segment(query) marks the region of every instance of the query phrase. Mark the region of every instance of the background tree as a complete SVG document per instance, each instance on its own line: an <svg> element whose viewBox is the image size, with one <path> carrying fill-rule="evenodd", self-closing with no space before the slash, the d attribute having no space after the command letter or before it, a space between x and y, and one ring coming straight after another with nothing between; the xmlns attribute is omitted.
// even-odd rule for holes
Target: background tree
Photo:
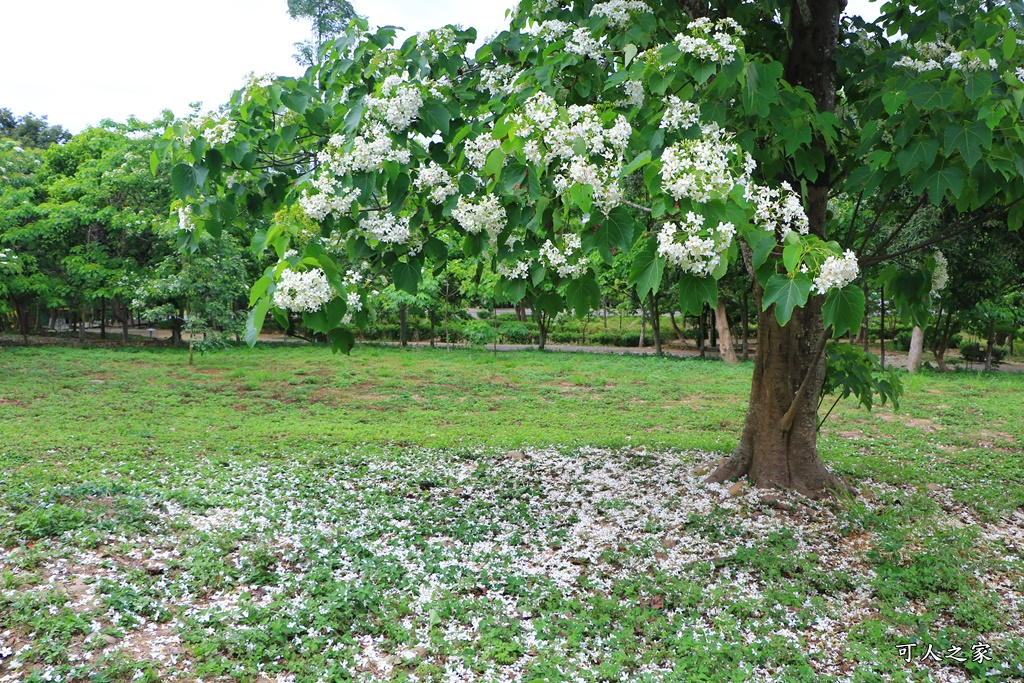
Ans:
<svg viewBox="0 0 1024 683"><path fill-rule="evenodd" d="M305 66L317 64L322 47L331 40L344 32L350 21L357 16L349 0L288 0L288 11L292 19L307 20L311 23L312 36L311 40L296 43L295 46L298 51L295 56L296 61Z"/></svg>
<svg viewBox="0 0 1024 683"><path fill-rule="evenodd" d="M54 144L61 144L71 139L72 135L60 125L49 124L46 116L37 117L30 113L17 118L8 108L0 108L0 136L12 139L23 145L39 149L45 149Z"/></svg>

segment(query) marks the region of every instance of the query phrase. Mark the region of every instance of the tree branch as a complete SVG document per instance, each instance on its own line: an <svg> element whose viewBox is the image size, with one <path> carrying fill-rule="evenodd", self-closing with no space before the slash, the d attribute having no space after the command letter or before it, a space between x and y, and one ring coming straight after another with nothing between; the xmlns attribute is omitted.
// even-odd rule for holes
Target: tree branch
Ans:
<svg viewBox="0 0 1024 683"><path fill-rule="evenodd" d="M820 343L819 343L813 359L801 383L787 412L783 417L780 423L780 427L783 432L788 432L791 428L797 412L797 407L806 392L815 373L828 339L828 335L823 331Z"/></svg>

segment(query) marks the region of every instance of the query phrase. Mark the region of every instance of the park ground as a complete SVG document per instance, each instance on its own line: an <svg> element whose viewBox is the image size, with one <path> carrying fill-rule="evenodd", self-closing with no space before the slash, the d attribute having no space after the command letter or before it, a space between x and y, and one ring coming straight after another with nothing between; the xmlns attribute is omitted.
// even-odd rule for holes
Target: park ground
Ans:
<svg viewBox="0 0 1024 683"><path fill-rule="evenodd" d="M744 481L705 485L704 475L737 441L752 369L711 360L553 353L359 347L347 358L307 345L269 345L202 355L189 367L185 349L7 347L0 355L0 681L518 681L943 681L1024 680L1024 383L1018 373L922 373L908 378L903 404L866 411L843 401L822 428L820 446L828 465L860 490L857 499L821 501L749 488Z"/></svg>

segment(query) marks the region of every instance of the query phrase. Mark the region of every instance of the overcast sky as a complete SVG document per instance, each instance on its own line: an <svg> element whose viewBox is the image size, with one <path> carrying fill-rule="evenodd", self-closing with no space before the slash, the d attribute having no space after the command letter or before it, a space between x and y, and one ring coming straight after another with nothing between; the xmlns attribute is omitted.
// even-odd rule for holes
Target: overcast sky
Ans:
<svg viewBox="0 0 1024 683"><path fill-rule="evenodd" d="M308 24L289 19L286 0L177 0L173 4L143 0L47 0L37 3L0 0L0 14L4 20L4 34L0 42L0 107L10 108L16 116L31 112L75 132L106 118L125 120L130 114L146 120L156 118L163 108L184 116L192 102L201 101L207 109L226 101L248 72L296 75L301 72L292 57L295 43L308 37ZM368 17L372 25L397 25L416 32L450 23L476 27L481 38L501 29L513 0L352 0L357 13ZM850 10L873 19L880 3L868 4L868 0L850 0Z"/></svg>

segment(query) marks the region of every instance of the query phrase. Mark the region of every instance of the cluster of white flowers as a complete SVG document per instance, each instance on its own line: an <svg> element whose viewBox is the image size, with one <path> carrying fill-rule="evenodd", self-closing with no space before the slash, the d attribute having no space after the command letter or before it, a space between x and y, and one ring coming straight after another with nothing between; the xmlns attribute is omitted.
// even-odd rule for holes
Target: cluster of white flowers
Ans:
<svg viewBox="0 0 1024 683"><path fill-rule="evenodd" d="M341 320L342 324L349 325L352 321L354 314L363 310L363 304L362 299L358 292L349 292L346 297L347 311Z"/></svg>
<svg viewBox="0 0 1024 683"><path fill-rule="evenodd" d="M483 68L480 74L481 84L491 95L509 96L520 92L524 88L524 84L516 84L523 71L509 64L499 64Z"/></svg>
<svg viewBox="0 0 1024 683"><path fill-rule="evenodd" d="M487 158L491 151L500 147L500 142L492 137L490 129L484 129L486 130L474 139L465 141L464 152L467 162L478 171L482 171Z"/></svg>
<svg viewBox="0 0 1024 683"><path fill-rule="evenodd" d="M274 80L276 79L276 75L272 73L268 73L258 76L253 71L245 76L245 82L242 89L242 103L250 99L254 90L266 88L273 84Z"/></svg>
<svg viewBox="0 0 1024 683"><path fill-rule="evenodd" d="M688 128L698 123L700 118L700 110L698 104L688 101L684 101L674 95L670 95L667 99L667 107L664 113L659 127L670 131L674 131Z"/></svg>
<svg viewBox="0 0 1024 683"><path fill-rule="evenodd" d="M1024 67L1018 66L1015 70L1015 75L1018 80L1024 83Z"/></svg>
<svg viewBox="0 0 1024 683"><path fill-rule="evenodd" d="M594 203L605 212L620 204L623 196L619 174L632 129L625 116L619 115L613 125L606 128L595 107L574 105L561 110L553 98L541 91L529 99L522 114L515 115L516 135L527 139L523 153L531 163L555 168L553 181L560 196L575 183L592 186ZM586 147L585 153L581 154L579 148L580 141Z"/></svg>
<svg viewBox="0 0 1024 683"><path fill-rule="evenodd" d="M299 312L316 312L333 297L325 272L318 268L303 272L287 269L282 272L273 299L274 305L282 309Z"/></svg>
<svg viewBox="0 0 1024 683"><path fill-rule="evenodd" d="M469 200L463 196L459 197L457 206L452 212L452 216L467 233L474 234L484 233L494 238L507 226L507 218L505 209L500 203L497 195L488 195L475 202Z"/></svg>
<svg viewBox="0 0 1024 683"><path fill-rule="evenodd" d="M347 188L340 188L336 191L331 187L322 187L325 183L315 181L314 185L321 189L319 193L310 195L305 189L299 200L300 206L307 215L314 220L322 221L330 214L340 217L349 214L353 205L359 197L359 190Z"/></svg>
<svg viewBox="0 0 1024 683"><path fill-rule="evenodd" d="M419 86L404 82L400 76L393 74L386 78L381 87L381 97L367 95L365 101L370 115L377 117L385 122L390 129L395 132L404 132L418 117L419 110L423 103L422 93Z"/></svg>
<svg viewBox="0 0 1024 683"><path fill-rule="evenodd" d="M724 132L716 127L706 127L702 137L695 140L684 140L665 149L662 156L662 183L664 190L677 200L689 198L701 203L727 195L737 183L747 184L749 177L746 160L739 148ZM733 168L739 164L743 160L744 174L738 178Z"/></svg>
<svg viewBox="0 0 1024 683"><path fill-rule="evenodd" d="M842 288L855 280L859 273L859 268L856 255L850 250L846 250L841 258L831 255L822 263L819 275L815 279L813 285L814 292L818 294L824 294L833 288Z"/></svg>
<svg viewBox="0 0 1024 683"><path fill-rule="evenodd" d="M531 33L541 39L549 42L553 42L558 40L572 29L572 25L564 21L558 20L547 20L529 29L527 33Z"/></svg>
<svg viewBox="0 0 1024 683"><path fill-rule="evenodd" d="M191 232L195 230L195 225L192 219L192 206L183 206L178 209L178 219L179 229L184 231Z"/></svg>
<svg viewBox="0 0 1024 683"><path fill-rule="evenodd" d="M17 254L10 249L2 249L0 252L0 267L15 263L18 259Z"/></svg>
<svg viewBox="0 0 1024 683"><path fill-rule="evenodd" d="M965 50L956 50L949 44L942 41L916 43L912 47L919 57L905 55L894 63L894 67L900 67L923 73L928 71L948 69L952 71L974 72L986 69L998 69L998 62L992 58L985 60Z"/></svg>
<svg viewBox="0 0 1024 683"><path fill-rule="evenodd" d="M618 181L617 168L593 164L583 157L576 156L572 158L567 167L563 168L563 172L553 177L553 181L558 195L563 195L573 184L590 185L593 189L592 199L595 206L606 213L621 203L623 198L623 190Z"/></svg>
<svg viewBox="0 0 1024 683"><path fill-rule="evenodd" d="M591 12L592 16L603 16L608 18L608 27L624 29L628 27L631 19L631 13L648 13L652 10L646 3L639 0L606 0L595 5Z"/></svg>
<svg viewBox="0 0 1024 683"><path fill-rule="evenodd" d="M417 190L428 191L430 200L436 204L443 204L447 198L458 192L449 173L432 160L428 166L420 169L414 184Z"/></svg>
<svg viewBox="0 0 1024 683"><path fill-rule="evenodd" d="M571 37L566 42L565 50L568 52L578 54L589 57L593 59L601 59L603 56L603 49L602 45L603 39L595 39L593 35L587 27L581 27L574 30Z"/></svg>
<svg viewBox="0 0 1024 683"><path fill-rule="evenodd" d="M409 217L397 216L388 212L382 212L377 214L372 214L362 219L359 224L360 228L366 232L368 236L381 242L393 244L404 244L410 241L410 234Z"/></svg>
<svg viewBox="0 0 1024 683"><path fill-rule="evenodd" d="M805 236L809 230L809 222L799 196L786 181L778 189L754 184L747 184L745 196L747 200L752 202L755 208L754 223L766 231L778 233L780 239L784 239L789 232L794 231Z"/></svg>
<svg viewBox="0 0 1024 683"><path fill-rule="evenodd" d="M498 262L496 269L497 273L503 277L510 280L519 279L526 279L529 275L529 270L533 263L532 259L519 260L510 265L504 262Z"/></svg>
<svg viewBox="0 0 1024 683"><path fill-rule="evenodd" d="M645 101L645 89L643 83L638 80L628 80L622 85L626 96L626 102L630 107L638 109L642 107Z"/></svg>
<svg viewBox="0 0 1024 683"><path fill-rule="evenodd" d="M235 131L235 121L227 119L217 123L211 127L203 131L203 135L210 145L216 146L228 144L234 139Z"/></svg>
<svg viewBox="0 0 1024 683"><path fill-rule="evenodd" d="M935 269L932 274L932 282L931 295L936 295L945 288L948 283L949 278L948 267L948 262L944 255L941 251L936 250L933 256L936 263Z"/></svg>
<svg viewBox="0 0 1024 683"><path fill-rule="evenodd" d="M730 18L726 18L713 22L707 18L700 18L690 23L687 28L690 33L680 33L675 38L676 45L681 52L692 55L704 61L712 61L723 65L731 63L741 44L734 39L746 34L739 24Z"/></svg>
<svg viewBox="0 0 1024 683"><path fill-rule="evenodd" d="M417 36L420 48L429 61L438 55L448 54L454 50L458 44L457 37L454 29L450 26L445 26L440 28L418 33Z"/></svg>
<svg viewBox="0 0 1024 683"><path fill-rule="evenodd" d="M733 223L721 222L713 231L705 229L702 217L692 212L688 212L683 222L678 225L671 222L665 224L658 233L658 254L685 271L701 277L710 275L721 263L722 254L731 246L736 231Z"/></svg>
<svg viewBox="0 0 1024 683"><path fill-rule="evenodd" d="M372 122L364 128L363 132L348 143L344 136L337 134L330 138L328 146L318 154L319 163L336 176L343 176L347 173L378 171L386 161L395 161L403 165L409 163L411 157L410 150L396 147L386 128L378 122Z"/></svg>
<svg viewBox="0 0 1024 683"><path fill-rule="evenodd" d="M546 240L540 249L540 255L542 262L555 270L561 278L578 278L587 272L588 265L581 252L581 237L574 233L565 233L563 237L563 249L559 250L551 240Z"/></svg>

